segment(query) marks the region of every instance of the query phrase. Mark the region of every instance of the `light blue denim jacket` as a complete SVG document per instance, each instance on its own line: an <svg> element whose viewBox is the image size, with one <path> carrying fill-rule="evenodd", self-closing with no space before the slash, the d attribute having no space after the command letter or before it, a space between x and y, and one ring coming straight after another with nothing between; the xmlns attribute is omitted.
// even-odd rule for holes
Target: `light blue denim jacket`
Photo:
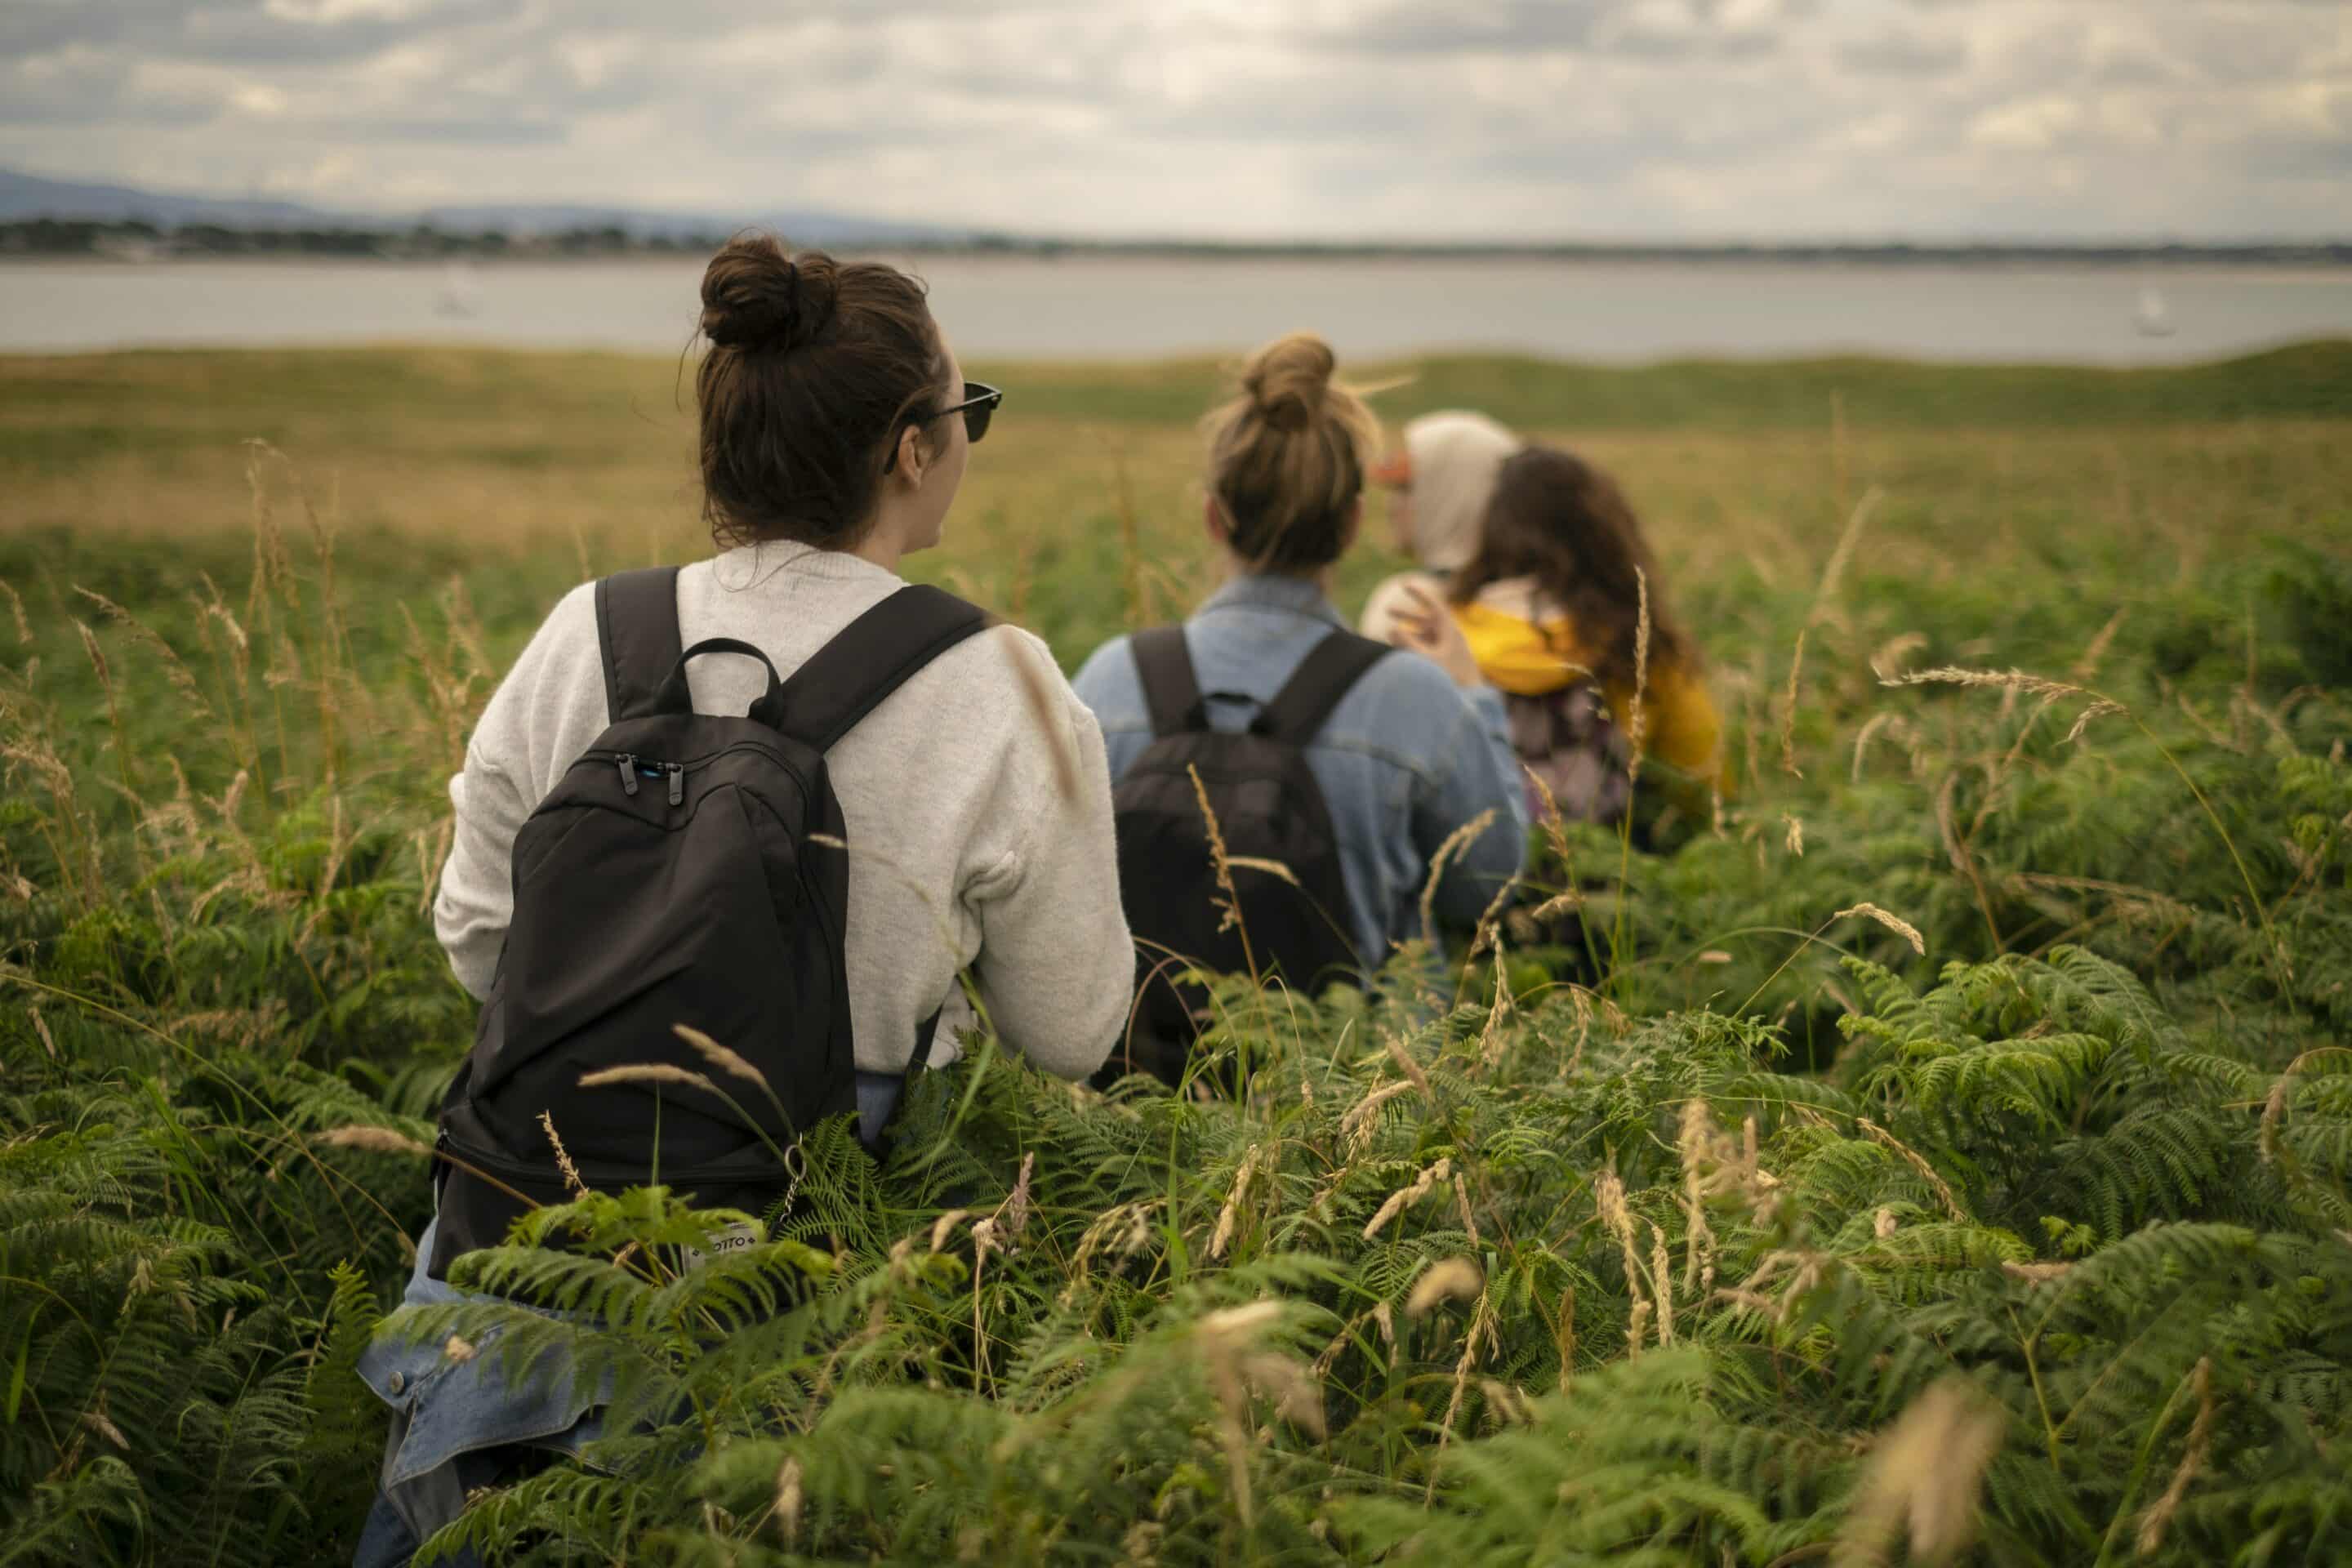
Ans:
<svg viewBox="0 0 2352 1568"><path fill-rule="evenodd" d="M1473 924L1499 889L1521 868L1527 826L1525 799L1501 696L1489 687L1462 690L1432 660L1402 650L1381 660L1343 697L1306 753L1332 816L1358 949L1374 965L1419 931L1419 902L1431 858L1447 836L1491 806L1496 820L1454 861L1439 889L1436 911L1448 925ZM1344 622L1314 583L1291 576L1239 576L1211 597L1185 625L1187 645L1215 729L1236 732L1278 691L1311 647ZM1073 684L1100 722L1115 782L1154 740L1142 686L1124 636L1096 650Z"/></svg>

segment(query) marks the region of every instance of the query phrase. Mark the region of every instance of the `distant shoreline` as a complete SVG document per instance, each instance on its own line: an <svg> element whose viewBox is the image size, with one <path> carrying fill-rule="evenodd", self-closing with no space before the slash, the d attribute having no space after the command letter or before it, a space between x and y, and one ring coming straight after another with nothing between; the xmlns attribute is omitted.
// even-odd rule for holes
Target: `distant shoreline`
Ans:
<svg viewBox="0 0 2352 1568"><path fill-rule="evenodd" d="M1194 262L1211 266L1242 264L1457 263L1497 266L1549 264L1574 267L1670 267L1838 270L2115 271L2154 268L2216 274L2244 273L2290 279L2297 275L2333 279L2352 269L2352 247L2107 250L2026 249L1766 249L1652 247L1624 248L1158 247L1123 246L1012 247L909 244L831 247L843 257L1043 264L1060 262ZM488 254L353 254L346 252L0 252L0 270L110 266L129 270L231 266L432 269L459 265L488 271L520 267L621 268L666 263L699 267L707 253L691 249L640 247L584 254L520 249Z"/></svg>

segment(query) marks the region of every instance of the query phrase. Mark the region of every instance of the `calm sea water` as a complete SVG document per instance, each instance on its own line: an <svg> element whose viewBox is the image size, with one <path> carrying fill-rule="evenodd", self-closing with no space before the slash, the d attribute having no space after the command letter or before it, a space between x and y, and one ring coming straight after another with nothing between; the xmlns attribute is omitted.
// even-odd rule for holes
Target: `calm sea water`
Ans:
<svg viewBox="0 0 2352 1568"><path fill-rule="evenodd" d="M2314 336L2352 334L2352 269L1985 268L1658 264L1449 259L1213 260L923 257L908 262L931 280L936 310L968 358L1130 358L1232 351L1299 326L1321 331L1345 356L1390 356L1447 349L1486 349L1618 363L1685 355L1761 357L1849 352L1941 360L2144 363L2209 358ZM142 345L278 346L370 342L437 342L676 352L687 343L696 310L699 262L692 259L451 266L356 262L21 263L0 266L0 351L85 351Z"/></svg>

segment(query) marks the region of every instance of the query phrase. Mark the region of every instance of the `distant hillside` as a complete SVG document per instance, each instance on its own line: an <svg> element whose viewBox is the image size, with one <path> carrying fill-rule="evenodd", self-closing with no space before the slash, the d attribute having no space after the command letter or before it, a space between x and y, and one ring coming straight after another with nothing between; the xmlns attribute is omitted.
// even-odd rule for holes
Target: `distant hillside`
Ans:
<svg viewBox="0 0 2352 1568"><path fill-rule="evenodd" d="M180 247L193 253L319 252L363 254L459 249L490 254L514 242L519 251L575 254L705 247L740 228L769 228L799 244L1020 252L1226 258L1426 256L1680 262L1977 265L2024 262L2082 265L2223 264L2352 267L2352 238L2319 237L2189 244L2148 239L1911 243L1904 241L1659 242L1320 240L1247 241L1159 237L1078 239L802 208L691 211L587 204L467 203L400 212L326 209L291 201L215 197L53 179L0 168L0 225L144 225L155 229L205 228L212 232ZM14 240L1 234L0 250L68 251L92 249L96 237L86 234ZM440 236L489 237L490 242L450 246L415 234L425 225ZM251 242L226 241L221 230L251 231ZM304 244L282 242L306 229L313 232Z"/></svg>
<svg viewBox="0 0 2352 1568"><path fill-rule="evenodd" d="M24 221L43 218L105 223L144 222L168 228L194 223L241 226L302 227L389 226L394 219L328 211L285 200L226 198L158 192L112 184L53 180L0 168L0 221Z"/></svg>
<svg viewBox="0 0 2352 1568"><path fill-rule="evenodd" d="M226 198L145 190L123 185L55 180L0 168L0 222L26 222L43 218L109 224L142 222L164 228L198 225L273 229L341 229L401 232L423 224L455 232L497 231L520 237L616 227L635 242L723 235L746 226L770 227L803 244L841 244L852 241L948 244L974 238L972 231L813 209L778 209L726 213L661 211L611 205L539 204L463 205L400 213L331 210L284 200Z"/></svg>
<svg viewBox="0 0 2352 1568"><path fill-rule="evenodd" d="M750 226L772 230L802 244L841 244L848 241L944 244L970 240L972 231L817 210L797 209L736 215L655 211L616 206L493 204L436 207L416 216L418 220L447 231L499 230L516 235L548 234L616 227L636 241L722 236Z"/></svg>

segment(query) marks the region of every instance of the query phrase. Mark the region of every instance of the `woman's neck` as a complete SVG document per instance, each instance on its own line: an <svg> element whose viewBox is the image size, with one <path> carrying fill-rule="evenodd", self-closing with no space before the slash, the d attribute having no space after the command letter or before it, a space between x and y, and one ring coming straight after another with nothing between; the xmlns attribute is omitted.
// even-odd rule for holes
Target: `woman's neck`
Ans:
<svg viewBox="0 0 2352 1568"><path fill-rule="evenodd" d="M1279 570L1251 563L1229 549L1225 552L1225 575L1229 578L1249 576L1277 578L1312 584L1327 600L1332 596L1336 583L1337 563L1303 572Z"/></svg>
<svg viewBox="0 0 2352 1568"><path fill-rule="evenodd" d="M848 552L895 574L904 552L897 538L877 528Z"/></svg>

